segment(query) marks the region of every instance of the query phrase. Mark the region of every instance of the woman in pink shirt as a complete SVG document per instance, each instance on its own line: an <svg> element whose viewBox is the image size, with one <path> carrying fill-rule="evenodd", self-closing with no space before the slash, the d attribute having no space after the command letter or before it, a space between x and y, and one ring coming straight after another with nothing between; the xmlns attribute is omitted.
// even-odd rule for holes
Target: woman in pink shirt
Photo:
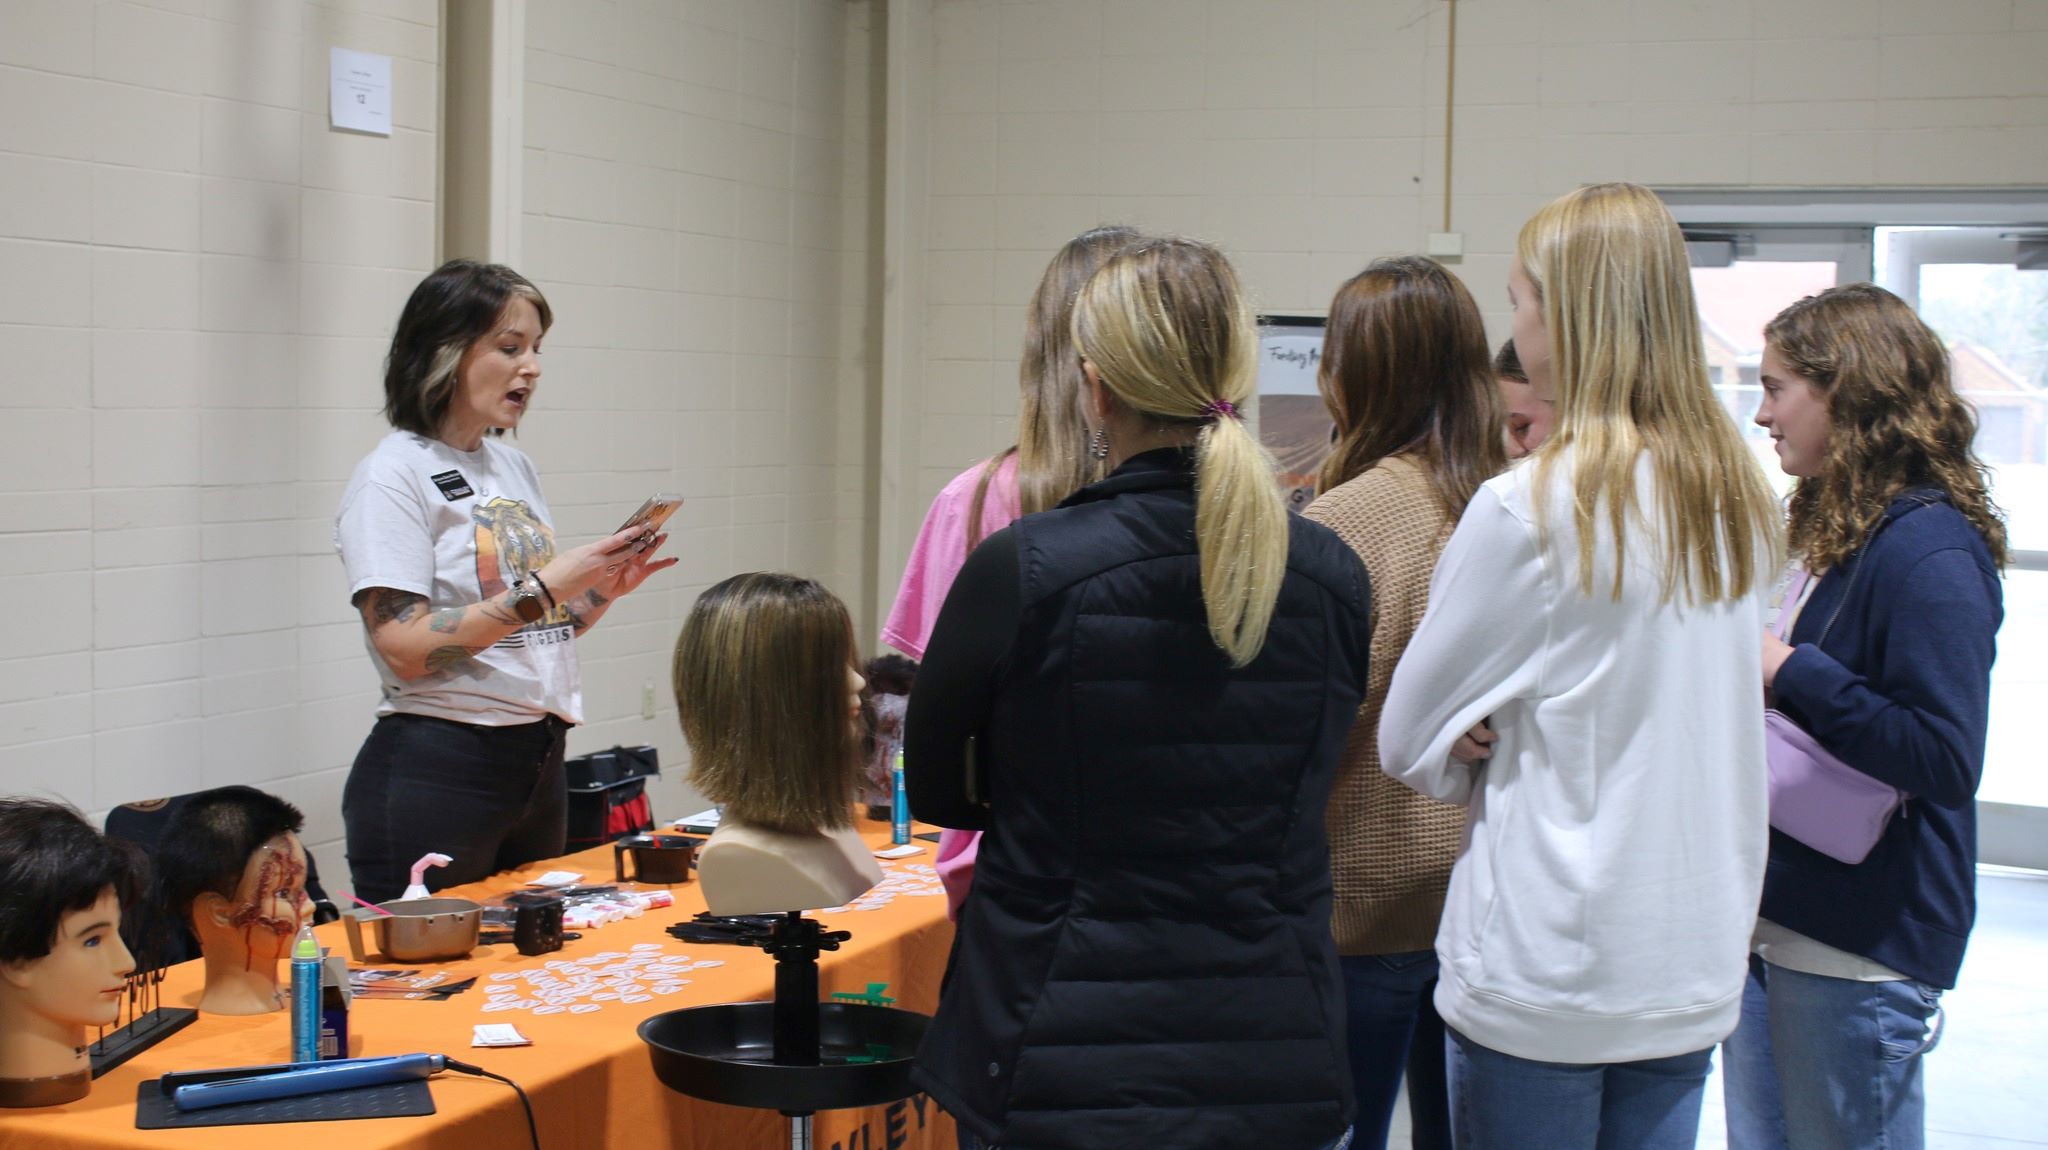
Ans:
<svg viewBox="0 0 2048 1150"><path fill-rule="evenodd" d="M1018 443L956 475L936 497L914 542L897 595L881 634L881 640L920 661L948 589L974 545L1019 516L1049 509L1099 474L1102 455L1090 441L1080 406L1083 389L1079 357L1070 333L1071 309L1082 285L1110 255L1143 237L1136 229L1120 226L1102 226L1083 233L1066 243L1046 268L1029 308L1019 375L1021 402ZM940 842L937 868L948 895L949 914L956 917L969 885L980 833L945 829Z"/></svg>

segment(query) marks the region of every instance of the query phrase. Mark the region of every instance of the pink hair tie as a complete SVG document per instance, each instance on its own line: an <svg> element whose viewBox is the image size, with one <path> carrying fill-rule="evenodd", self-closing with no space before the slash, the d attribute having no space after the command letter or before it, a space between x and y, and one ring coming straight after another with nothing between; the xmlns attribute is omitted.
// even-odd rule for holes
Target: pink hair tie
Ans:
<svg viewBox="0 0 2048 1150"><path fill-rule="evenodd" d="M1201 410L1207 419L1214 420L1221 417L1240 418L1237 407L1231 401L1218 399L1205 404Z"/></svg>

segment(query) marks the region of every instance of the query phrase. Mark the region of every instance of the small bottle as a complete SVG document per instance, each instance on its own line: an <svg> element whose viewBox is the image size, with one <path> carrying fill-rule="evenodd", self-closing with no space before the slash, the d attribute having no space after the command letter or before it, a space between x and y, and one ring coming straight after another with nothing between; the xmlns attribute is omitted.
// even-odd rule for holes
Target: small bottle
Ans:
<svg viewBox="0 0 2048 1150"><path fill-rule="evenodd" d="M892 844L903 845L910 843L911 814L906 789L903 753L899 746L894 755L891 769L892 785Z"/></svg>
<svg viewBox="0 0 2048 1150"><path fill-rule="evenodd" d="M311 925L307 922L297 934L291 953L290 1015L291 1033L291 1061L295 1063L311 1063L320 1061L322 954Z"/></svg>

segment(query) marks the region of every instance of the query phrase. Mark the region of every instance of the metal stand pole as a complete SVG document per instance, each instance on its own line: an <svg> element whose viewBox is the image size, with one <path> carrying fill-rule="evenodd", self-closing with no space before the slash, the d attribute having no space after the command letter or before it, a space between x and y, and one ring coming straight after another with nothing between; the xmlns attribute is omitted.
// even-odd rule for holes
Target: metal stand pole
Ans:
<svg viewBox="0 0 2048 1150"><path fill-rule="evenodd" d="M813 1114L804 1114L790 1118L790 1150L813 1150Z"/></svg>
<svg viewBox="0 0 2048 1150"><path fill-rule="evenodd" d="M820 1064L819 977L817 962L821 930L815 921L805 919L796 911L777 923L775 935L775 987L773 1020L774 1063L789 1066L815 1066Z"/></svg>

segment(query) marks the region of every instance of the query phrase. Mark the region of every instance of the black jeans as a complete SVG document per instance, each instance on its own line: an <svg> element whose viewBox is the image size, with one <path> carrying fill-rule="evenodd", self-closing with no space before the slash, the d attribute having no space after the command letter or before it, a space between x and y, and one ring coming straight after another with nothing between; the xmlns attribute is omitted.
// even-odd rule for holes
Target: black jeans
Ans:
<svg viewBox="0 0 2048 1150"><path fill-rule="evenodd" d="M426 883L432 890L476 881L501 870L560 855L565 849L567 804L563 763L566 723L551 715L535 723L506 727L481 726L401 713L380 718L358 753L344 788L343 810L348 860L357 897L374 903L400 897L408 883L411 865L427 852L451 855L450 865L428 870Z"/></svg>

